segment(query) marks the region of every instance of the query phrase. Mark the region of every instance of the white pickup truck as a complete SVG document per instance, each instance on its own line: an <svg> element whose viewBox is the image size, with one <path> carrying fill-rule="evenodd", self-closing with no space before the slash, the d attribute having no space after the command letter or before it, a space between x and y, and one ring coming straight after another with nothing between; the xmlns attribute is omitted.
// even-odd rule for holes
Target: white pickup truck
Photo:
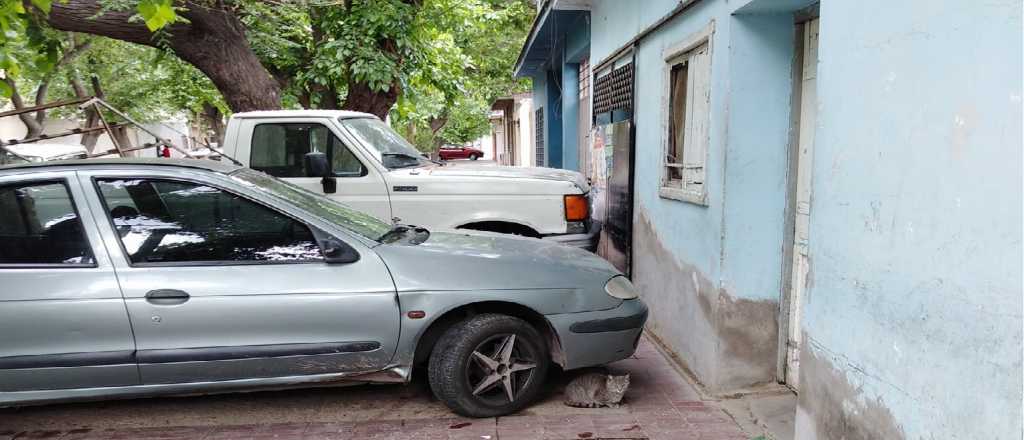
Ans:
<svg viewBox="0 0 1024 440"><path fill-rule="evenodd" d="M596 247L599 225L590 221L589 184L580 173L558 169L493 166L456 166L430 161L380 119L372 115L348 111L290 110L237 113L229 120L223 146L224 153L247 166L328 196L385 221L439 229L467 229L516 234L558 241L564 244L592 250Z"/></svg>

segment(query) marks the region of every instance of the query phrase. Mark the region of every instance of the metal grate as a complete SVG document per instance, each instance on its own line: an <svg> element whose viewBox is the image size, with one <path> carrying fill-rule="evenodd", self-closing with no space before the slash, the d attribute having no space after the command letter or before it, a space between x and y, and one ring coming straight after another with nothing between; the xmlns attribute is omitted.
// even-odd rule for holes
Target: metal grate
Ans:
<svg viewBox="0 0 1024 440"><path fill-rule="evenodd" d="M535 125L536 129L535 134L536 157L535 166L545 166L544 124L544 117L543 108L538 108L535 112Z"/></svg>
<svg viewBox="0 0 1024 440"><path fill-rule="evenodd" d="M595 115L620 110L631 110L633 103L633 62L612 70L609 74L594 79L594 107L593 111Z"/></svg>

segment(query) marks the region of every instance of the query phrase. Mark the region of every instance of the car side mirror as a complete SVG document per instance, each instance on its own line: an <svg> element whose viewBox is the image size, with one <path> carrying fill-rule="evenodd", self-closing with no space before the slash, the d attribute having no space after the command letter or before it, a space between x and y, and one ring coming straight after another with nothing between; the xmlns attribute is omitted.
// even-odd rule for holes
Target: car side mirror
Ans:
<svg viewBox="0 0 1024 440"><path fill-rule="evenodd" d="M330 175L331 171L326 154L321 152L310 152L303 155L304 167L308 177L322 177L321 183L325 194L332 194L337 192L337 183L336 178Z"/></svg>
<svg viewBox="0 0 1024 440"><path fill-rule="evenodd" d="M304 167L308 177L327 177L330 173L330 167L325 153L319 152L310 152L303 155Z"/></svg>

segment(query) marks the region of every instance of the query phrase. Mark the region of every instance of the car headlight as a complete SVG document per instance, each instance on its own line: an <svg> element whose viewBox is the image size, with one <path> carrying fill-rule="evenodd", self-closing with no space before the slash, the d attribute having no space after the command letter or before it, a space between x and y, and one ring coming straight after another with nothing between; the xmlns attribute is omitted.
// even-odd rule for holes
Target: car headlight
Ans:
<svg viewBox="0 0 1024 440"><path fill-rule="evenodd" d="M605 288L606 293L613 297L625 300L632 299L636 299L638 296L638 292L630 280L624 276L619 275L611 279L606 283Z"/></svg>

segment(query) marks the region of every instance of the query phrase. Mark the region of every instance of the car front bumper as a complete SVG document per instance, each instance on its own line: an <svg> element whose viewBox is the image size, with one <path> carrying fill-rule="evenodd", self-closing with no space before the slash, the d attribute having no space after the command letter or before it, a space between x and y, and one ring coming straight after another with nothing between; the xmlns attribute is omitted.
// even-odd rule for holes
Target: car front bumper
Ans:
<svg viewBox="0 0 1024 440"><path fill-rule="evenodd" d="M599 311L548 315L546 317L557 332L564 356L563 368L567 370L602 365L624 359L632 355L636 349L639 338L648 315L648 308L640 299L624 300L617 308Z"/></svg>
<svg viewBox="0 0 1024 440"><path fill-rule="evenodd" d="M558 242L564 245L575 247L587 250L591 252L595 252L598 244L601 227L601 222L591 220L590 224L587 232L575 234L561 234L544 236L543 239Z"/></svg>

